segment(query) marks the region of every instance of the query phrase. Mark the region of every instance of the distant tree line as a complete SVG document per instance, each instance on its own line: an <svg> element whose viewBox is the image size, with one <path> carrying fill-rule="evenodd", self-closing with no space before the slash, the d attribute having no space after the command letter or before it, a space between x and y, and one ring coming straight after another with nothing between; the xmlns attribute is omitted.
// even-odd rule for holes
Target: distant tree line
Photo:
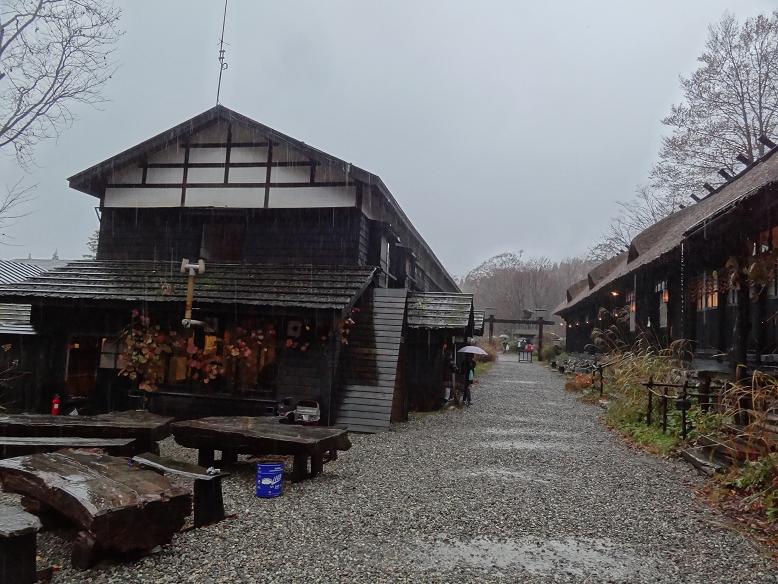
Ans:
<svg viewBox="0 0 778 584"><path fill-rule="evenodd" d="M769 15L761 15L739 22L733 14L725 14L718 23L710 25L704 50L698 58L699 66L689 77L679 77L683 98L661 122L670 130L663 139L657 160L645 184L638 186L634 198L618 203L618 210L605 234L590 250L589 259L604 260L624 250L637 233L685 205L692 204L691 195L702 197L708 192L702 186L706 183L714 187L722 183L721 168L732 176L765 153L766 148L758 139L762 134L776 140L778 118L778 10Z"/></svg>
<svg viewBox="0 0 778 584"><path fill-rule="evenodd" d="M487 307L494 308L499 317L508 318L523 318L523 310L548 309L546 315L550 316L552 310L564 300L566 291L571 283L584 277L594 264L590 261L580 258L569 258L556 262L544 257L526 258L522 252L518 253L504 253L488 259L472 270L459 282L463 291L473 293L476 307L482 309Z"/></svg>

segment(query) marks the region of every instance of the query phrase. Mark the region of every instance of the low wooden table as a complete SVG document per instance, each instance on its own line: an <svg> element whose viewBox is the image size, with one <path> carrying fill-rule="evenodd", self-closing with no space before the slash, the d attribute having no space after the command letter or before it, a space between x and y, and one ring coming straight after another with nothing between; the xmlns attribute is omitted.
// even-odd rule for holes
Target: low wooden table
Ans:
<svg viewBox="0 0 778 584"><path fill-rule="evenodd" d="M98 448L104 450L109 454L116 455L131 455L136 448L134 439L128 438L94 438L72 437L0 437L0 459L13 457L43 452L51 452L65 448Z"/></svg>
<svg viewBox="0 0 778 584"><path fill-rule="evenodd" d="M158 448L156 442L170 436L170 425L174 418L156 415L143 411L123 411L91 416L62 416L17 414L11 415L0 415L0 436L13 437L72 437L95 438L127 438L135 440L136 452L150 451L157 452Z"/></svg>
<svg viewBox="0 0 778 584"><path fill-rule="evenodd" d="M214 450L221 450L223 458L229 462L238 454L262 455L273 454L294 456L293 481L314 477L322 472L325 452L336 450L348 450L351 446L347 430L337 428L291 425L271 423L261 417L236 417L213 417L172 423L171 430L177 443L183 446L199 449L198 464L204 467L214 466ZM311 462L309 473L308 464L309 457Z"/></svg>
<svg viewBox="0 0 778 584"><path fill-rule="evenodd" d="M107 550L120 552L147 551L158 545L169 543L174 533L180 529L191 512L192 496L188 489L173 485L165 476L129 465L127 459L85 450L62 450L54 453L42 453L0 460L0 484L3 490L23 495L22 503L30 512L44 515L53 512L66 518L81 529L74 543L71 560L75 568L86 569L96 562L101 551Z"/></svg>

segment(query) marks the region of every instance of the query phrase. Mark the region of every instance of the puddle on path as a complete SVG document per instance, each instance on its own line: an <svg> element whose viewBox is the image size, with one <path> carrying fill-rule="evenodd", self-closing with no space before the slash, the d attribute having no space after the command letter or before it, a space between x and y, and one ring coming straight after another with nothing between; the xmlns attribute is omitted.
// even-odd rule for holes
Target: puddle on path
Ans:
<svg viewBox="0 0 778 584"><path fill-rule="evenodd" d="M445 538L422 550L423 561L431 566L446 565L450 566L463 565L484 568L506 568L518 565L531 573L539 575L557 574L563 572L578 576L596 577L596 581L611 579L625 579L640 573L646 574L655 572L657 562L641 558L608 540L576 538L550 539L534 537L526 537L499 541L494 541L487 538L477 538L467 541Z"/></svg>
<svg viewBox="0 0 778 584"><path fill-rule="evenodd" d="M508 469L501 467L478 467L473 469L463 469L452 472L457 476L465 478L473 478L477 479L486 477L491 478L529 482L547 485L552 484L556 478L554 475L547 473L534 473L525 471Z"/></svg>
<svg viewBox="0 0 778 584"><path fill-rule="evenodd" d="M548 425L549 421L547 418L531 418L523 416L501 415L487 417L491 420L503 420L503 421L519 423L530 425Z"/></svg>
<svg viewBox="0 0 778 584"><path fill-rule="evenodd" d="M507 440L485 441L481 445L497 449L503 449L507 450L512 449L537 450L556 449L570 449L572 444L568 443L536 440L518 440Z"/></svg>
<svg viewBox="0 0 778 584"><path fill-rule="evenodd" d="M581 435L579 433L563 431L549 430L541 428L537 429L533 428L518 428L514 429L498 428L483 428L478 432L500 436L522 436L528 438L534 437L575 438Z"/></svg>

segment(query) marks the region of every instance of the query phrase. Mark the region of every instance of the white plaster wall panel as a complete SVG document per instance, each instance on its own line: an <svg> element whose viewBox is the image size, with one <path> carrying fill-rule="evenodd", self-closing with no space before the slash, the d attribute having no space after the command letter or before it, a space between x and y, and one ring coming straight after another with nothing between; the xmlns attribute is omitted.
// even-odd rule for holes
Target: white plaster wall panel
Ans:
<svg viewBox="0 0 778 584"><path fill-rule="evenodd" d="M259 208L264 207L264 203L265 191L264 187L252 188L233 188L187 188L185 204L186 207L219 207L242 208Z"/></svg>
<svg viewBox="0 0 778 584"><path fill-rule="evenodd" d="M285 167L279 166L273 166L271 172L271 183L310 183L310 166Z"/></svg>
<svg viewBox="0 0 778 584"><path fill-rule="evenodd" d="M267 161L267 148L251 147L232 147L230 155L230 163L263 163Z"/></svg>
<svg viewBox="0 0 778 584"><path fill-rule="evenodd" d="M294 148L282 143L273 147L273 161L285 161L289 162L293 161L298 162L308 162L310 158L303 153Z"/></svg>
<svg viewBox="0 0 778 584"><path fill-rule="evenodd" d="M154 184L175 184L183 182L183 168L147 168L147 183Z"/></svg>
<svg viewBox="0 0 778 584"><path fill-rule="evenodd" d="M325 163L317 166L315 180L317 182L346 182L346 173L342 166L338 164Z"/></svg>
<svg viewBox="0 0 778 584"><path fill-rule="evenodd" d="M135 164L134 164L116 169L108 176L108 184L140 184L142 181L142 169Z"/></svg>
<svg viewBox="0 0 778 584"><path fill-rule="evenodd" d="M229 183L264 183L266 179L266 167L231 167L229 173Z"/></svg>
<svg viewBox="0 0 778 584"><path fill-rule="evenodd" d="M279 187L270 189L269 208L306 208L329 207L349 207L355 205L356 197L356 191L354 187Z"/></svg>
<svg viewBox="0 0 778 584"><path fill-rule="evenodd" d="M267 136L255 128L251 128L237 124L233 124L232 131L232 142L263 142L267 141Z"/></svg>
<svg viewBox="0 0 778 584"><path fill-rule="evenodd" d="M187 183L224 183L224 168L188 168L187 179Z"/></svg>
<svg viewBox="0 0 778 584"><path fill-rule="evenodd" d="M195 148L190 149L189 160L190 163L224 163L226 159L226 148Z"/></svg>
<svg viewBox="0 0 778 584"><path fill-rule="evenodd" d="M175 144L165 149L155 152L148 158L148 162L155 163L183 163L184 159L184 148Z"/></svg>
<svg viewBox="0 0 778 584"><path fill-rule="evenodd" d="M224 121L208 127L198 132L190 138L190 143L226 143L227 135L227 125Z"/></svg>
<svg viewBox="0 0 778 584"><path fill-rule="evenodd" d="M170 207L176 207L180 205L181 190L176 188L136 188L128 187L112 188L110 187L106 189L104 202L104 207L143 208Z"/></svg>

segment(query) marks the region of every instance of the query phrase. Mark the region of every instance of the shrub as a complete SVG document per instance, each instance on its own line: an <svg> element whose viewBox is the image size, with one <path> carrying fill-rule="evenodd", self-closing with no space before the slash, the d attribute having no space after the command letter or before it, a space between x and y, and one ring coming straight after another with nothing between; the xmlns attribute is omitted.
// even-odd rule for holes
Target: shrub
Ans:
<svg viewBox="0 0 778 584"><path fill-rule="evenodd" d="M543 360L549 362L553 360L561 354L561 350L556 347L557 346L551 345L546 345L541 352L541 356Z"/></svg>

